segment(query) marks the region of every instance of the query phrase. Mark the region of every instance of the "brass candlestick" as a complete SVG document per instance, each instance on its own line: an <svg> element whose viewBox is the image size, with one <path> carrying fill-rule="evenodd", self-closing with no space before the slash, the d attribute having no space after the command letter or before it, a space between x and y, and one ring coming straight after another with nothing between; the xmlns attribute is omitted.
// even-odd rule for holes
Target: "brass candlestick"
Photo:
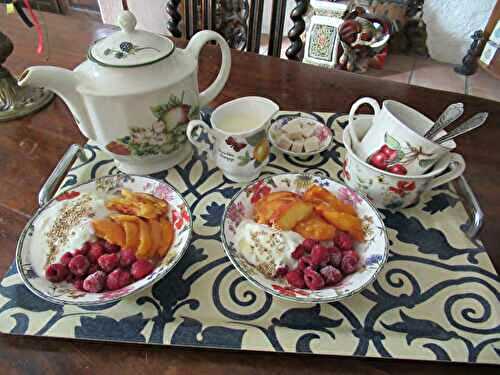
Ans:
<svg viewBox="0 0 500 375"><path fill-rule="evenodd" d="M19 87L16 80L5 67L1 66L11 54L14 47L10 39L0 31L0 122L22 117L28 115L41 109L48 104L54 97L53 93L42 88L29 87Z"/></svg>

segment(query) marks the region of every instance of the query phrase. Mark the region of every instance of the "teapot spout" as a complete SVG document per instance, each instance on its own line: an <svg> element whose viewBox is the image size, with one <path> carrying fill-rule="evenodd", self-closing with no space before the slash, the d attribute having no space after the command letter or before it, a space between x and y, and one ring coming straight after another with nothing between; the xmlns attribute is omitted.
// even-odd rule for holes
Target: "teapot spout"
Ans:
<svg viewBox="0 0 500 375"><path fill-rule="evenodd" d="M95 140L96 136L86 109L82 96L77 89L80 80L78 74L70 70L51 66L34 66L25 70L20 77L18 82L19 86L24 86L29 85L37 87L42 87L50 90L56 93L65 103L68 107L81 131L87 138Z"/></svg>

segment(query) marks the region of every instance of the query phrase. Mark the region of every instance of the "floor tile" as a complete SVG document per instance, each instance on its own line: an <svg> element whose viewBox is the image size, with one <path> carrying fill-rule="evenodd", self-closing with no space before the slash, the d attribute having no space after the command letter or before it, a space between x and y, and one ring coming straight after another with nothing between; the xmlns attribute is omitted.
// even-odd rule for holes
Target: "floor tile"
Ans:
<svg viewBox="0 0 500 375"><path fill-rule="evenodd" d="M468 90L467 94L484 98L499 101L500 103L500 81L480 68L474 75L468 77Z"/></svg>
<svg viewBox="0 0 500 375"><path fill-rule="evenodd" d="M453 71L453 66L449 64L445 64L437 62L429 58L417 57L414 70L411 77L410 84L427 87L435 89L461 93L465 93L465 77L461 75L457 74Z"/></svg>

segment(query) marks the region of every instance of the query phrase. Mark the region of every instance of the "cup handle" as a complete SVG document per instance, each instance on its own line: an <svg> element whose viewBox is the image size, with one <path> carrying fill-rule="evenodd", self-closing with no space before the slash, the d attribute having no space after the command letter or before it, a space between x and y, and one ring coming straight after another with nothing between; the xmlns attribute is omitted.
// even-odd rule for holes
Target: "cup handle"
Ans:
<svg viewBox="0 0 500 375"><path fill-rule="evenodd" d="M428 188L429 190L442 185L449 182L462 175L465 169L465 162L462 156L456 153L451 153L451 158L449 166L451 170L448 172L434 179L431 183Z"/></svg>
<svg viewBox="0 0 500 375"><path fill-rule="evenodd" d="M352 124L354 120L354 116L361 105L366 104L370 105L374 111L374 115L378 114L380 110L380 107L378 103L374 98L365 97L357 100L352 106L349 112L348 122L349 126L349 130L351 137L352 145L355 151L358 147L360 141Z"/></svg>
<svg viewBox="0 0 500 375"><path fill-rule="evenodd" d="M214 132L204 121L200 120L192 120L188 123L187 132L187 136L189 140L194 146L199 148L207 152L209 156L212 154L212 150L210 146L193 138L193 133L196 128L201 127L206 131L209 136L209 141L213 148L215 146L215 142L216 136Z"/></svg>

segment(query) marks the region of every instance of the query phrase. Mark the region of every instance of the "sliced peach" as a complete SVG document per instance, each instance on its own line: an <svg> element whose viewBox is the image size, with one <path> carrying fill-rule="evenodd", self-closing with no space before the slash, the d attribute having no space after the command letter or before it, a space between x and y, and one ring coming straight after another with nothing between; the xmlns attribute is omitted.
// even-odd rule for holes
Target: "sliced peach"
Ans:
<svg viewBox="0 0 500 375"><path fill-rule="evenodd" d="M313 210L313 205L309 203L305 202L301 200L296 200L284 205L280 206L275 212L271 218L270 221L273 225L280 229L285 230L290 230L294 228L299 222L306 219L312 214Z"/></svg>
<svg viewBox="0 0 500 375"><path fill-rule="evenodd" d="M148 223L150 227L152 244L150 249L149 256L150 257L154 256L158 251L162 244L162 227L157 219L150 219L149 218Z"/></svg>
<svg viewBox="0 0 500 375"><path fill-rule="evenodd" d="M302 237L315 240L322 241L332 240L334 238L336 230L335 226L332 225L325 221L322 217L315 213L314 213L306 219L298 223L293 229L295 232L299 233Z"/></svg>
<svg viewBox="0 0 500 375"><path fill-rule="evenodd" d="M150 227L147 222L141 219L138 219L140 235L140 243L137 249L136 256L139 258L147 258L150 253L152 245L152 241Z"/></svg>
<svg viewBox="0 0 500 375"><path fill-rule="evenodd" d="M122 247L126 244L124 231L120 225L110 219L106 218L104 219L96 219L92 221L92 223L96 236L105 240L110 243L118 245Z"/></svg>
<svg viewBox="0 0 500 375"><path fill-rule="evenodd" d="M125 247L129 249L136 250L139 245L140 241L139 223L138 222L139 218L135 216L129 215L114 215L110 217L116 222L121 225L125 233Z"/></svg>
<svg viewBox="0 0 500 375"><path fill-rule="evenodd" d="M361 220L356 216L343 212L337 211L325 205L321 205L315 208L320 212L324 219L334 226L339 229L347 232L352 235L353 238L358 241L363 241L364 237Z"/></svg>
<svg viewBox="0 0 500 375"><path fill-rule="evenodd" d="M281 206L288 205L297 198L286 197L288 198L276 199L272 200L268 202L262 202L262 200L257 203L255 207L255 212L254 216L256 221L261 224L269 224L271 218L275 212L279 211Z"/></svg>
<svg viewBox="0 0 500 375"><path fill-rule="evenodd" d="M349 204L345 203L340 200L332 193L326 189L317 185L311 185L308 190L304 194L304 200L316 204L325 203L333 208L337 211L343 212L347 213L351 215L357 215L354 207Z"/></svg>
<svg viewBox="0 0 500 375"><path fill-rule="evenodd" d="M160 246L158 250L158 254L163 257L168 251L173 241L174 237L174 229L172 223L168 220L164 218L160 218L159 222L161 227L162 241Z"/></svg>

